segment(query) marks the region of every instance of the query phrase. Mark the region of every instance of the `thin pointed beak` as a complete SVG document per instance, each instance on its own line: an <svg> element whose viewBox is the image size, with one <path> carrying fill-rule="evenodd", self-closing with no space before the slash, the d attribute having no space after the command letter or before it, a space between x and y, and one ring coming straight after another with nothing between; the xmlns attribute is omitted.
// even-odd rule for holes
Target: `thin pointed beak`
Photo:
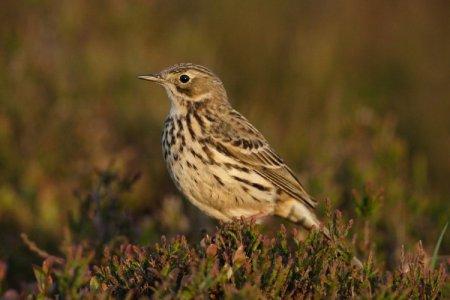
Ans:
<svg viewBox="0 0 450 300"><path fill-rule="evenodd" d="M161 76L160 74L147 74L149 75L144 75L138 76L139 79L151 81L159 84L163 84L165 81Z"/></svg>

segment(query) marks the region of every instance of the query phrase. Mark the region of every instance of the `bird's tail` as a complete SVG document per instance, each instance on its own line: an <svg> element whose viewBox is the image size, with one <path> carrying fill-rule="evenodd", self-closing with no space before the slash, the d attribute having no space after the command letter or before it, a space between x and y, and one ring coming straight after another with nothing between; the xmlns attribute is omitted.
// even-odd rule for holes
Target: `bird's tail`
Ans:
<svg viewBox="0 0 450 300"><path fill-rule="evenodd" d="M331 236L328 228L324 227L318 219L313 211L302 203L296 199L290 199L278 202L275 210L275 214L282 217L287 219L295 223L300 225L309 231L315 228L321 231L328 240L331 240ZM363 266L361 262L358 258L354 257L352 259L352 265L362 268Z"/></svg>

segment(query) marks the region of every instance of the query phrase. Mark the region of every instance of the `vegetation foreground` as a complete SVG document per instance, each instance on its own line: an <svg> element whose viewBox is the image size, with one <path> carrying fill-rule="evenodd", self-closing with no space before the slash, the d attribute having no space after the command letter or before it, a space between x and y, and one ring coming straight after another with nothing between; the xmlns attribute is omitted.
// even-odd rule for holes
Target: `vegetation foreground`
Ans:
<svg viewBox="0 0 450 300"><path fill-rule="evenodd" d="M373 298L434 299L446 296L446 273L444 265L435 268L419 242L415 250L408 253L403 252L400 265L392 272L386 271L383 265L372 252L363 254L364 265L362 269L351 265L355 245L350 243L351 222L345 222L339 211L326 214L331 234L331 240L325 239L320 232L314 231L304 238L296 228L288 230L283 226L273 235L262 233L263 226L241 220L230 224L220 224L211 235L203 232L199 243L191 243L182 235L169 240L164 237L155 245L144 247L129 243L124 235L129 220L117 204L118 196L130 188L137 177L121 180L104 172L100 184L90 193L80 197L79 209L70 215L70 221L60 248L60 255L56 256L43 250L26 236L22 234L22 239L31 251L43 258L42 266L33 266L35 281L20 291L10 289L1 291L5 299L30 296L37 299L60 298L70 299L87 298L146 298L182 299L205 298L220 299L329 298Z"/></svg>
<svg viewBox="0 0 450 300"><path fill-rule="evenodd" d="M199 244L190 245L182 235L168 242L163 236L160 243L150 247L142 247L130 244L123 244L116 248L106 247L102 255L96 258L94 252L79 245L66 246L63 257L55 257L40 251L46 257L41 267L34 267L37 287L32 293L40 298L63 296L68 298L93 297L131 297L178 298L182 299L203 298L235 298L239 299L286 298L306 297L311 298L378 298L433 299L439 298L445 278L444 268L433 270L428 267L426 255L419 245L415 252L404 255L400 266L393 272L381 272L370 256L363 269L351 266L351 251L344 244L346 229L337 218L332 242L325 241L320 233L314 232L301 242L283 228L273 238L260 233L257 225L240 222L221 225L213 235L205 235Z"/></svg>

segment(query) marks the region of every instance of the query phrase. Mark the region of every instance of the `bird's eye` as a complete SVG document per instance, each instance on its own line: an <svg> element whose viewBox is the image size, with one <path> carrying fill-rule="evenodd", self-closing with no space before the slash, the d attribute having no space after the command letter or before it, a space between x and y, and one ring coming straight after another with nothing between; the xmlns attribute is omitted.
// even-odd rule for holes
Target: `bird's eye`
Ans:
<svg viewBox="0 0 450 300"><path fill-rule="evenodd" d="M188 75L184 74L180 76L179 80L183 83L187 83L190 79L190 77Z"/></svg>

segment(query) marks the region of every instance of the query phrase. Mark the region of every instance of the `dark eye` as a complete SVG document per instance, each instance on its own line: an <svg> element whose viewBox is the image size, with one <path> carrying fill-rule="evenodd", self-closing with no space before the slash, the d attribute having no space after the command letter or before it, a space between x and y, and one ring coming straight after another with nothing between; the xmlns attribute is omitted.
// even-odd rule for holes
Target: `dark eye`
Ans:
<svg viewBox="0 0 450 300"><path fill-rule="evenodd" d="M184 74L180 76L179 80L183 83L187 83L190 79L190 77L188 75Z"/></svg>

